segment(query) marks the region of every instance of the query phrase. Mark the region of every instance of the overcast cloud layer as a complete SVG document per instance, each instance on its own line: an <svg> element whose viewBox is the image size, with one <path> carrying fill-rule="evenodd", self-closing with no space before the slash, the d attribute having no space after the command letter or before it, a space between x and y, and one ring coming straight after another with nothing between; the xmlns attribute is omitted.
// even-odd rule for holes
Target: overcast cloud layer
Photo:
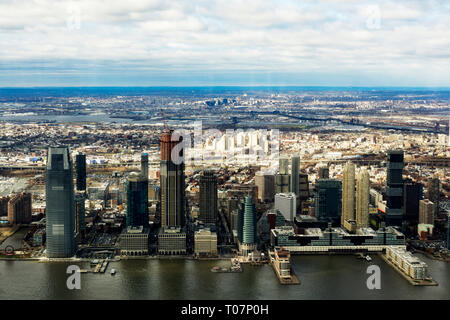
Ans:
<svg viewBox="0 0 450 320"><path fill-rule="evenodd" d="M0 0L0 86L89 85L286 85L381 86L450 86L450 1L426 0L371 1L359 0L286 1L222 0L193 1L127 0L83 0L75 1L29 0Z"/></svg>

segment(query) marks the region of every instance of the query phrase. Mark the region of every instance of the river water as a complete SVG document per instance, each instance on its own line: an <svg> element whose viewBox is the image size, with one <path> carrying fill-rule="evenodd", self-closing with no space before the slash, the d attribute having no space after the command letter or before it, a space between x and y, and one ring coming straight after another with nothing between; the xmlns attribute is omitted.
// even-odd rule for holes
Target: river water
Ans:
<svg viewBox="0 0 450 320"><path fill-rule="evenodd" d="M353 256L326 255L322 256L294 256L292 262L295 271L301 281L301 285L280 285L270 265L258 266L245 265L243 273L213 273L209 270L216 265L228 266L230 261L201 261L177 259L149 260L125 260L110 263L106 274L81 274L81 290L69 290L66 286L67 275L66 270L69 262L0 261L0 299L236 299L240 300L253 299L428 299L450 299L450 263L431 260L422 255L419 257L429 265L429 273L440 285L435 287L414 287L380 258L374 254L372 262L357 259ZM381 267L381 290L369 290L365 284L369 275L365 272L370 264L375 264ZM89 268L89 262L77 262L81 268ZM108 271L114 267L118 273L112 277Z"/></svg>

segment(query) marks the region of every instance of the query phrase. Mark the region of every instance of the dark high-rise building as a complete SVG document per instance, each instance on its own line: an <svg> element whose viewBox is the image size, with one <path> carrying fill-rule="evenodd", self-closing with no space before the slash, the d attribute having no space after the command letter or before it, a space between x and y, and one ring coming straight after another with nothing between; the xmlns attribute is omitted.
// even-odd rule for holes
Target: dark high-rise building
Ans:
<svg viewBox="0 0 450 320"><path fill-rule="evenodd" d="M404 152L401 150L392 150L388 152L387 173L387 186L386 190L387 202L386 221L387 225L394 226L402 226L403 204L403 180L404 156Z"/></svg>
<svg viewBox="0 0 450 320"><path fill-rule="evenodd" d="M76 253L77 243L75 233L75 217L74 194L72 164L68 147L50 147L48 153L46 172L46 249L48 258L60 258L71 257Z"/></svg>
<svg viewBox="0 0 450 320"><path fill-rule="evenodd" d="M77 154L76 157L76 189L79 191L85 191L86 189L86 155L82 154Z"/></svg>
<svg viewBox="0 0 450 320"><path fill-rule="evenodd" d="M300 201L304 201L308 199L310 195L309 192L309 187L308 174L299 173L299 190L300 194L299 195L299 199Z"/></svg>
<svg viewBox="0 0 450 320"><path fill-rule="evenodd" d="M142 153L141 156L141 176L142 174L144 178L148 179L148 154L146 153Z"/></svg>
<svg viewBox="0 0 450 320"><path fill-rule="evenodd" d="M80 236L83 232L85 229L85 206L86 194L83 192L76 192L75 195L75 230L77 235Z"/></svg>
<svg viewBox="0 0 450 320"><path fill-rule="evenodd" d="M300 183L299 182L300 161L300 157L298 156L293 156L291 160L291 166L290 187L290 192L294 193L297 197L298 199L300 193L299 188Z"/></svg>
<svg viewBox="0 0 450 320"><path fill-rule="evenodd" d="M127 194L127 227L138 227L142 226L147 229L149 221L148 212L148 181L145 177L140 174L133 174L128 177Z"/></svg>
<svg viewBox="0 0 450 320"><path fill-rule="evenodd" d="M336 225L340 225L342 208L342 181L335 179L320 179L317 181L316 188L317 192L315 198L315 215L319 221L324 222L331 222Z"/></svg>
<svg viewBox="0 0 450 320"><path fill-rule="evenodd" d="M446 226L447 230L447 250L449 250L450 252L450 213L448 213L447 216L447 222Z"/></svg>
<svg viewBox="0 0 450 320"><path fill-rule="evenodd" d="M439 178L435 177L428 179L427 193L427 197L432 203L433 201L433 208L435 218L438 215L439 211L440 190L440 183Z"/></svg>
<svg viewBox="0 0 450 320"><path fill-rule="evenodd" d="M183 151L182 147L177 155L181 159L174 159L173 157L174 148L180 143L182 143L182 137L175 137L172 130L163 133L160 145L161 160L160 161L160 177L161 199L161 227L180 226L184 226L185 222L185 185Z"/></svg>
<svg viewBox="0 0 450 320"><path fill-rule="evenodd" d="M213 172L209 171L204 171L200 178L200 183L199 181L200 189L200 206L199 219L206 224L215 224L217 219L218 211L217 188L217 178Z"/></svg>
<svg viewBox="0 0 450 320"><path fill-rule="evenodd" d="M420 183L409 182L404 184L404 189L403 216L404 220L409 223L413 225L417 225L419 218L419 201L423 199L423 185Z"/></svg>

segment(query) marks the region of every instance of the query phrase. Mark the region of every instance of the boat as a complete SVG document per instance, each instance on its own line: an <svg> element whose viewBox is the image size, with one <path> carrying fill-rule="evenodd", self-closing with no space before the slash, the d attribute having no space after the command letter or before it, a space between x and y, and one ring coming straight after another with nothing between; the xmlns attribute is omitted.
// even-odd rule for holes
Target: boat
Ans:
<svg viewBox="0 0 450 320"><path fill-rule="evenodd" d="M97 259L93 260L92 260L90 264L92 265L90 266L94 266L98 264L99 262L99 260Z"/></svg>
<svg viewBox="0 0 450 320"><path fill-rule="evenodd" d="M365 258L366 258L366 260L370 262L372 259L368 254Z"/></svg>
<svg viewBox="0 0 450 320"><path fill-rule="evenodd" d="M116 274L116 270L115 269L111 269L111 273L110 271L111 275L115 275Z"/></svg>

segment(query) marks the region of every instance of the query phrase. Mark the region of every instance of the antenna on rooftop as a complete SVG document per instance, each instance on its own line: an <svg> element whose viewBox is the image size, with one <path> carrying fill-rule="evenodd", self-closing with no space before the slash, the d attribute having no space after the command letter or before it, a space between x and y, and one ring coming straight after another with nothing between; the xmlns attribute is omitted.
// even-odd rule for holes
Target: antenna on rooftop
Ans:
<svg viewBox="0 0 450 320"><path fill-rule="evenodd" d="M164 114L162 107L160 110L164 125L164 130L167 130L167 126Z"/></svg>

